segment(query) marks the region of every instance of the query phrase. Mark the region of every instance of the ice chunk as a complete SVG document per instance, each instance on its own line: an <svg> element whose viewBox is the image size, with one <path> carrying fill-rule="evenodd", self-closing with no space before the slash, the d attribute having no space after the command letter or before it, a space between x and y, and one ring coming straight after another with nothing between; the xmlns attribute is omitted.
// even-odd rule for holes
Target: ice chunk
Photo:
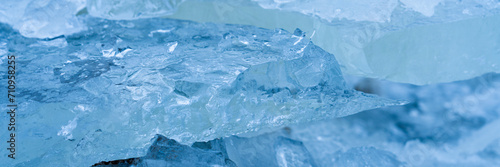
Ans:
<svg viewBox="0 0 500 167"><path fill-rule="evenodd" d="M166 19L145 19L130 21L113 21L82 17L92 29L77 34L45 40L25 38L7 28L1 34L11 40L5 42L10 54L16 55L19 69L17 87L19 106L19 113L23 114L23 128L18 131L20 137L18 152L21 156L14 162L38 166L44 166L57 160L57 165L64 166L77 164L86 165L100 161L142 156L153 135L162 134L183 144L189 144L198 141L207 141L215 138L245 133L249 136L293 124L350 115L365 110L400 103L355 91L346 86L335 58L310 42L300 30L290 33L281 29L269 30L248 26L212 24L204 24Z"/></svg>
<svg viewBox="0 0 500 167"><path fill-rule="evenodd" d="M228 158L239 166L333 166L399 166L445 166L456 165L479 166L488 166L500 164L500 139L495 128L499 126L500 105L496 99L500 98L500 74L489 74L471 80L451 83L425 86L417 86L408 84L394 83L364 78L359 79L348 77L357 89L373 92L384 96L407 99L414 102L404 106L366 112L333 120L320 121L309 124L302 124L284 128L280 131L247 138L234 136L205 142L195 143L189 150L200 148L205 149L224 142ZM156 159L149 159L146 163L153 165L167 165L169 161ZM196 152L201 156L206 152Z"/></svg>
<svg viewBox="0 0 500 167"><path fill-rule="evenodd" d="M280 28L291 31L297 28L306 31L314 43L330 53L335 54L343 71L348 74L376 78L383 78L393 81L417 84L427 84L468 79L490 72L500 72L499 47L500 32L496 29L500 20L500 2L492 0L420 0L383 0L379 1L361 0L352 1L344 0L244 0L237 1L227 0L150 0L144 1L134 0L130 1L116 0L87 0L39 1L22 0L5 2L0 8L0 22L8 23L26 37L51 38L81 31L87 27L74 15L87 13L93 16L116 20L125 20L155 17L165 17L205 22L218 22L236 24L247 24L271 29Z"/></svg>
<svg viewBox="0 0 500 167"><path fill-rule="evenodd" d="M393 0L374 1L356 0L358 1L295 0L271 1L273 0L237 1L224 0L218 1L196 0L188 0L180 5L176 13L166 17L206 22L219 22L235 24L248 24L266 28L283 28L289 31L299 28L306 31L316 45L335 55L343 71L348 74L377 78L384 78L392 81L416 84L426 84L469 79L490 72L500 72L499 46L500 32L496 27L500 27L500 2L489 0L480 1L468 0L430 0L420 1L404 0L398 2Z"/></svg>
<svg viewBox="0 0 500 167"><path fill-rule="evenodd" d="M4 1L0 7L0 21L8 24L12 26L24 36L38 38L53 38L58 36L72 34L83 30L87 27L75 16L77 12L85 7L85 0L48 0L44 1L28 0L20 0L16 1Z"/></svg>

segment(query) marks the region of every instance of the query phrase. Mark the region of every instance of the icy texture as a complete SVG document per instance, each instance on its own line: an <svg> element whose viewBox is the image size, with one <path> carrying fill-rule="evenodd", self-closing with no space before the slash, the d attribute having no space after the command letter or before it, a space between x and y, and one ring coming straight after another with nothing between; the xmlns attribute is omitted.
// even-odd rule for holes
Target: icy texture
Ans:
<svg viewBox="0 0 500 167"><path fill-rule="evenodd" d="M366 0L347 1L336 0L332 1L324 0L255 0L255 2L248 0L237 1L225 0L216 1L202 0L188 0L181 5L176 13L166 17L192 20L203 22L210 21L237 24L248 24L268 28L283 28L290 31L299 28L308 33L314 43L329 52L335 55L344 72L353 75L387 79L393 81L417 84L425 84L454 81L472 78L490 72L500 72L500 49L500 30L495 27L500 27L500 2L493 0L403 0L399 1L391 0L374 1Z"/></svg>
<svg viewBox="0 0 500 167"><path fill-rule="evenodd" d="M152 19L129 21L114 21L86 18L89 30L74 35L42 40L25 38L3 25L1 35L7 38L5 42L10 54L16 55L19 69L17 87L19 106L19 115L24 127L18 131L19 138L17 154L22 155L15 161L6 161L2 155L1 162L14 162L24 166L58 166L89 165L100 161L142 156L153 135L160 134L184 144L209 140L220 137L244 133L248 136L276 129L288 125L349 115L365 110L399 103L358 92L346 86L335 58L310 42L299 29L292 34L282 30L268 30L249 26L206 24L164 19ZM286 158L296 156L284 152Z"/></svg>
<svg viewBox="0 0 500 167"><path fill-rule="evenodd" d="M117 20L123 19L126 20L141 18L145 18L163 16L170 15L174 13L179 5L183 0L87 0L87 11L93 16Z"/></svg>
<svg viewBox="0 0 500 167"><path fill-rule="evenodd" d="M37 0L17 0L13 1L9 0L2 0L0 7L0 22L10 24L15 29L19 31L23 36L39 38L53 38L62 35L66 35L79 32L85 29L85 25L74 15L80 10L85 7L85 0L45 0L41 1Z"/></svg>
<svg viewBox="0 0 500 167"><path fill-rule="evenodd" d="M387 79L392 81L410 83L419 85L468 79L490 72L500 72L500 49L500 31L495 27L500 27L500 2L492 0L364 0L206 0L90 0L34 1L33 0L7 1L0 8L0 22L8 23L27 37L48 38L75 33L86 28L83 20L79 20L75 15L90 15L107 19L122 20L156 17L165 17L205 22L212 22L253 25L270 29L279 28L292 31L298 28L306 32L315 44L330 53L336 55L343 72L353 75Z"/></svg>
<svg viewBox="0 0 500 167"><path fill-rule="evenodd" d="M172 140L160 140L165 142L156 142L150 149L149 155L162 155L156 157L168 157L168 155L179 155L173 159L151 158L147 161L140 162L138 158L134 161L142 165L146 163L155 166L176 163L171 161L180 159L203 160L194 162L198 165L205 163L210 164L215 160L221 163L223 158L226 165L253 166L375 166L500 166L500 137L497 132L500 122L500 104L497 99L500 98L500 74L489 74L471 80L451 83L425 86L418 86L367 79L348 77L351 84L357 89L382 95L388 97L408 99L413 102L404 106L365 112L337 119L317 122L284 128L278 131L248 138L234 136L193 144L192 147L182 146ZM207 157L212 157L214 152L219 155L206 161Z"/></svg>

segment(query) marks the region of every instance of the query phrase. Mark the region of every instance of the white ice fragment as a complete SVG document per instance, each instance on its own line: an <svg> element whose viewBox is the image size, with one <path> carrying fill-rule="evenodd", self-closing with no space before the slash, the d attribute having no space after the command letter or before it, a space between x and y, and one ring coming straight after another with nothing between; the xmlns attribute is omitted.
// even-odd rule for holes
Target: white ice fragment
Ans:
<svg viewBox="0 0 500 167"><path fill-rule="evenodd" d="M67 46L68 44L66 40L67 39L61 38L57 38L57 39L46 41L38 41L37 43L29 45L31 46L29 47L38 46L42 46L53 47L57 47L62 48Z"/></svg>
<svg viewBox="0 0 500 167"><path fill-rule="evenodd" d="M56 134L59 136L62 136L66 138L64 139L70 140L68 139L73 139L72 131L77 127L77 120L78 120L76 116L73 120L68 121L68 124L64 126L62 126L60 131Z"/></svg>
<svg viewBox="0 0 500 167"><path fill-rule="evenodd" d="M167 33L172 31L174 29L160 29L152 31L148 34L149 37L153 37L153 34L156 33Z"/></svg>
<svg viewBox="0 0 500 167"><path fill-rule="evenodd" d="M240 41L242 44L247 45L250 43L247 41Z"/></svg>
<svg viewBox="0 0 500 167"><path fill-rule="evenodd" d="M115 55L117 58L123 58L124 56L125 55L129 52L133 50L128 48L120 52Z"/></svg>
<svg viewBox="0 0 500 167"><path fill-rule="evenodd" d="M294 42L294 45L296 45L301 41L303 41L301 40L305 37L303 36L297 36L293 35L292 37L294 38L298 38L296 42Z"/></svg>
<svg viewBox="0 0 500 167"><path fill-rule="evenodd" d="M182 105L189 105L191 103L189 99L182 97L178 97L177 99L176 97L177 104Z"/></svg>
<svg viewBox="0 0 500 167"><path fill-rule="evenodd" d="M168 52L171 53L174 51L178 44L178 42L171 42L173 43L169 43L167 44L168 48Z"/></svg>
<svg viewBox="0 0 500 167"><path fill-rule="evenodd" d="M303 52L305 48L304 46L303 48L302 48L295 53L299 53L299 54Z"/></svg>

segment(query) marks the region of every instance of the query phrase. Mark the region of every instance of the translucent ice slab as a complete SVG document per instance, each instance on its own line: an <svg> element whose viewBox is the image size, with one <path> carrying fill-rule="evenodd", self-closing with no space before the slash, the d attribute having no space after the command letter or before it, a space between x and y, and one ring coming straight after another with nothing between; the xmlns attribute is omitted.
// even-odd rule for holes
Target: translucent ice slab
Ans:
<svg viewBox="0 0 500 167"><path fill-rule="evenodd" d="M495 27L500 27L500 2L493 0L382 0L378 1L364 0L214 0L98 0L78 0L46 1L19 0L5 2L0 8L0 22L8 23L26 37L49 38L76 33L88 27L74 15L88 15L115 20L125 20L155 17L165 17L203 22L211 22L253 25L269 29L280 28L291 31L297 28L307 32L306 36L311 38L314 43L328 52L336 55L342 70L348 74L367 77L388 79L392 81L416 84L424 84L455 81L467 79L487 73L500 71L499 47L500 31Z"/></svg>
<svg viewBox="0 0 500 167"><path fill-rule="evenodd" d="M341 66L342 70L348 74L370 77L387 79L392 81L416 84L426 84L467 79L487 73L500 71L500 40L500 9L500 2L492 0L427 0L423 1L413 0L384 0L380 1L362 0L262 0L188 0L180 4L175 13L167 15L156 15L172 18L192 20L200 22L216 22L253 25L270 29L281 28L291 31L297 28L303 29L316 45L335 55ZM111 15L102 15L109 8L97 9L98 14L89 14L106 18L116 18ZM133 14L133 9L127 10Z"/></svg>

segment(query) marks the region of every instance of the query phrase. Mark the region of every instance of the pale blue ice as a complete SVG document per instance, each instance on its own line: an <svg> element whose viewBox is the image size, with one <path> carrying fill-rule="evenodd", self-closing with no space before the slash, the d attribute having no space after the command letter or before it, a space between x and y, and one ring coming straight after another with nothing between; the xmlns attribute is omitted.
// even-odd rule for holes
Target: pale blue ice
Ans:
<svg viewBox="0 0 500 167"><path fill-rule="evenodd" d="M500 166L500 54L500 1L494 0L269 0L36 0L0 1L0 74L4 95L1 99L0 132L0 166L115 166L288 166ZM16 159L9 158L7 149L9 115L7 111L7 58L10 54L16 56Z"/></svg>

